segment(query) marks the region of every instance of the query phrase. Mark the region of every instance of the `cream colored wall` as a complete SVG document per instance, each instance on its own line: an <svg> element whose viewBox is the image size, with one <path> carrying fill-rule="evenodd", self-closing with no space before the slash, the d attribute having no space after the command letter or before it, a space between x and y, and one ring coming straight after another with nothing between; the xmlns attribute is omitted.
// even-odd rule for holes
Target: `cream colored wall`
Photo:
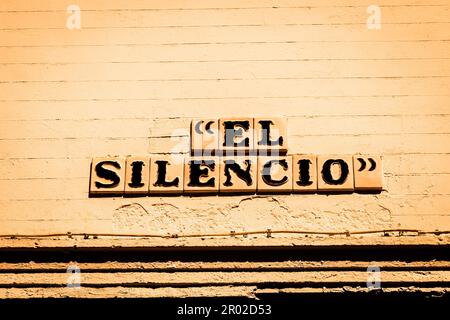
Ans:
<svg viewBox="0 0 450 320"><path fill-rule="evenodd" d="M82 30L65 29L67 4L60 1L42 0L19 1L1 0L0 9L0 234L31 234L61 232L112 233L204 233L271 229L329 231L410 228L424 230L450 230L450 130L450 3L446 0L381 0L382 30L368 30L366 25L368 1L344 0L270 1L264 0L228 1L202 0L170 1L138 1L74 0L81 8ZM378 195L295 195L212 197L88 198L90 162L94 156L164 154L183 141L181 152L188 153L190 119L194 117L229 117L234 116L279 116L288 118L290 153L339 154L373 153L384 156L385 191ZM170 137L174 129L181 129L176 140Z"/></svg>

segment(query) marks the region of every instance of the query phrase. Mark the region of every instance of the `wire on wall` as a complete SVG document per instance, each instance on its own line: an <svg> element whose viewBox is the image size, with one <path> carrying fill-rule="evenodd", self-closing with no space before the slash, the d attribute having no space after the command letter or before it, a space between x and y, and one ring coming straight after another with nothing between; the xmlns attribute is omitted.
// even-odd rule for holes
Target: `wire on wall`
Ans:
<svg viewBox="0 0 450 320"><path fill-rule="evenodd" d="M33 238L76 237L82 237L85 239L102 237L133 238L160 238L164 239L179 238L194 238L217 237L234 237L241 236L245 237L251 235L266 235L269 239L275 234L286 234L309 235L336 236L346 236L370 234L382 234L387 236L391 233L398 233L399 236L403 236L406 232L409 237L411 233L418 235L435 235L450 234L450 230L423 231L414 229L383 229L377 230L351 231L332 231L328 232L324 231L288 230L274 230L269 229L262 231L247 231L239 232L231 231L227 233L184 234L178 233L164 235L160 234L131 234L109 233L70 233L32 234L6 234L0 235L0 238L20 239L23 238Z"/></svg>

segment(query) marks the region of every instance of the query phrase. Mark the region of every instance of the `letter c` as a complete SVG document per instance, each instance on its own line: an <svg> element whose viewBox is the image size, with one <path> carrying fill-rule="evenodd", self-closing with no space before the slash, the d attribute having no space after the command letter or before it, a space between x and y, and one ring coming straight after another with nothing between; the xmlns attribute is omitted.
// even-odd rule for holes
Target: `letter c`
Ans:
<svg viewBox="0 0 450 320"><path fill-rule="evenodd" d="M266 163L263 167L262 174L262 178L263 180L267 185L276 187L281 186L287 182L288 182L288 177L286 176L279 180L274 180L271 175L271 170L273 165L275 164L279 164L284 170L284 171L288 170L288 164L286 160L284 159L280 159L282 160L271 160Z"/></svg>

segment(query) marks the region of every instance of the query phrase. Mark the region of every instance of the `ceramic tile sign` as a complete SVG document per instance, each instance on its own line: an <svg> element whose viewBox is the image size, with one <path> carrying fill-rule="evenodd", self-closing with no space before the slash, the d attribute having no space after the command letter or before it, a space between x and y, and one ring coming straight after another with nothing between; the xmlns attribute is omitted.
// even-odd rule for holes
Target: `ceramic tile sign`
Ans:
<svg viewBox="0 0 450 320"><path fill-rule="evenodd" d="M259 157L258 174L258 191L261 193L290 193L292 190L292 156L287 156L285 157Z"/></svg>
<svg viewBox="0 0 450 320"><path fill-rule="evenodd" d="M278 154L282 155L286 154L288 150L287 137L287 123L286 119L278 118L254 118L255 136L255 147L260 155L265 155Z"/></svg>
<svg viewBox="0 0 450 320"><path fill-rule="evenodd" d="M383 177L382 172L382 161L380 156L375 156L371 155L367 156L361 155L354 155L353 158L353 163L355 190L358 191L381 191L383 182L382 181Z"/></svg>
<svg viewBox="0 0 450 320"><path fill-rule="evenodd" d="M318 188L317 175L317 155L293 155L293 168L292 166L293 173L293 193L312 193L317 192Z"/></svg>
<svg viewBox="0 0 450 320"><path fill-rule="evenodd" d="M185 193L208 193L213 194L218 192L219 188L219 162L217 158L186 158L185 161L185 165L184 172L185 170L184 181L184 189Z"/></svg>
<svg viewBox="0 0 450 320"><path fill-rule="evenodd" d="M150 161L150 175L149 190L150 194L173 194L182 193L184 189L184 163L179 161L176 157L174 160L171 156L160 156L158 157L152 157Z"/></svg>
<svg viewBox="0 0 450 320"><path fill-rule="evenodd" d="M148 194L149 186L149 179L150 163L149 158L143 157L128 157L126 160L125 190L125 194L135 195L144 194Z"/></svg>
<svg viewBox="0 0 450 320"><path fill-rule="evenodd" d="M218 149L219 138L218 131L218 119L194 119L191 124L191 150L192 156L211 156L215 154Z"/></svg>
<svg viewBox="0 0 450 320"><path fill-rule="evenodd" d="M191 124L191 155L184 157L166 155L160 156L139 156L94 158L91 165L90 196L151 196L175 194L227 195L251 193L291 193L295 194L308 193L348 193L355 192L366 193L381 192L383 188L383 174L382 157L375 155L330 155L288 154L287 123L285 119L279 118L259 118L194 119Z"/></svg>
<svg viewBox="0 0 450 320"><path fill-rule="evenodd" d="M120 195L124 194L125 188L125 174L126 170L125 168L126 158L116 157L105 157L101 158L94 158L91 165L90 195Z"/></svg>
<svg viewBox="0 0 450 320"><path fill-rule="evenodd" d="M222 157L220 160L220 193L256 193L257 189L257 177L258 161L257 157Z"/></svg>
<svg viewBox="0 0 450 320"><path fill-rule="evenodd" d="M326 155L317 157L317 164L319 169L318 182L318 190L322 192L347 192L354 191L353 162L352 156L343 156Z"/></svg>
<svg viewBox="0 0 450 320"><path fill-rule="evenodd" d="M220 119L219 122L219 150L223 153L227 155L234 155L236 154L241 155L250 153L250 151L254 150L254 119L250 118L246 118L242 119Z"/></svg>

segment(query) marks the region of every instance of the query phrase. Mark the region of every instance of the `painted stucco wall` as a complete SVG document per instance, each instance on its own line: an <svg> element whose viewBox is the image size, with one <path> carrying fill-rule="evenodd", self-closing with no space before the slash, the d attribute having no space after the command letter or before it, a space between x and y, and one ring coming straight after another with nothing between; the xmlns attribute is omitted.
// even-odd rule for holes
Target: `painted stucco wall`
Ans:
<svg viewBox="0 0 450 320"><path fill-rule="evenodd" d="M450 229L450 95L450 3L446 0L378 0L381 10L381 30L372 30L367 27L369 1L350 0L272 1L264 0L230 1L200 0L170 1L139 1L73 0L81 9L81 30L68 30L66 26L68 3L49 0L12 1L0 1L0 234L93 233L193 233L197 234L262 230L353 231L399 228L433 231ZM338 154L375 154L383 156L385 185L382 194L227 196L198 197L88 198L90 163L94 156L158 155L175 152L186 156L189 150L189 126L192 118L275 116L288 118L289 153Z"/></svg>

